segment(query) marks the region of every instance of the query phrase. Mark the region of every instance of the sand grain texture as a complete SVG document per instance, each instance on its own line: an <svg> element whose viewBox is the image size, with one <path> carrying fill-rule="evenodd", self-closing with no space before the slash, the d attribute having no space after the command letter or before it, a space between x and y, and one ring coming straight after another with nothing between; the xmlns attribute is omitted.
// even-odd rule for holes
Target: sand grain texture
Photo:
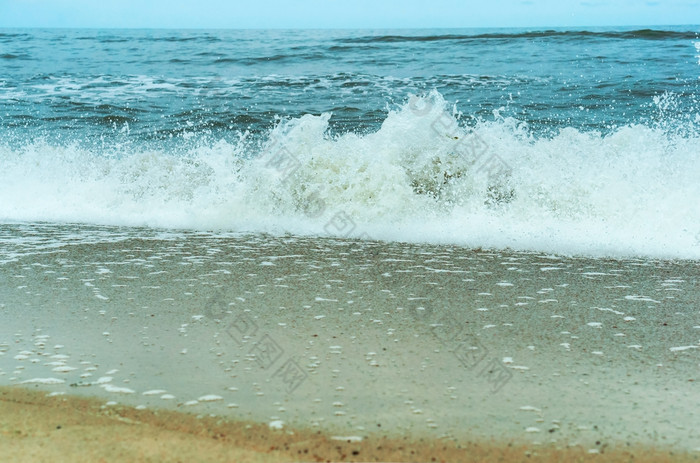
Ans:
<svg viewBox="0 0 700 463"><path fill-rule="evenodd" d="M264 462L376 461L397 462L487 462L544 461L675 462L700 461L699 455L637 446L617 449L603 449L600 454L591 454L581 447L559 448L552 446L535 446L512 442L473 442L460 448L449 442L426 440L415 441L372 437L361 442L346 442L333 440L319 432L306 431L270 430L264 425L205 418L169 411L136 410L130 407L105 407L99 400L71 397L47 397L41 392L5 387L0 389L0 454L5 462L32 462L41 461L64 462L203 462L207 461Z"/></svg>

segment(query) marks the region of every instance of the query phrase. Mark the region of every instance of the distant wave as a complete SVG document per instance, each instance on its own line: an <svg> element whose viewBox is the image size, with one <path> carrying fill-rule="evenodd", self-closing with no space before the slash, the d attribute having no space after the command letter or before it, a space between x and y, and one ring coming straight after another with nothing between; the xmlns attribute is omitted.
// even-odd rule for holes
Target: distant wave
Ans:
<svg viewBox="0 0 700 463"><path fill-rule="evenodd" d="M457 41L499 39L526 39L556 37L576 39L583 38L630 39L654 40L677 39L697 39L700 35L700 31L676 31L644 29L629 31L603 31L599 32L582 30L578 31L564 31L552 30L506 33L458 34L430 35L423 36L393 35L368 36L344 39L337 41L343 43L360 43L364 44L373 43L412 42Z"/></svg>
<svg viewBox="0 0 700 463"><path fill-rule="evenodd" d="M17 55L19 54L6 53L4 54L0 54L0 59L28 59L30 55L23 54Z"/></svg>

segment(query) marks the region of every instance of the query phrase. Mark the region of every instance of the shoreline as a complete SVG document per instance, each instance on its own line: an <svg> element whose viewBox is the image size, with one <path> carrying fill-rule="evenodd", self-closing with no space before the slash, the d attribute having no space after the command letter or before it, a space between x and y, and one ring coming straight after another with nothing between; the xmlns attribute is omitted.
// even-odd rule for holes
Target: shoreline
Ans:
<svg viewBox="0 0 700 463"><path fill-rule="evenodd" d="M142 410L122 405L106 406L103 400L65 395L49 397L42 391L2 386L0 390L0 415L3 419L0 435L0 451L8 461L24 461L49 460L57 462L70 461L226 461L253 462L342 462L382 461L386 462L519 461L590 461L681 462L700 461L700 453L680 451L651 446L615 444L603 446L596 454L580 446L535 445L518 441L468 440L467 445L434 439L396 439L373 433L359 441L352 439L343 440L319 431L286 428L274 429L264 424L226 419L222 417L202 417L170 410Z"/></svg>
<svg viewBox="0 0 700 463"><path fill-rule="evenodd" d="M700 448L698 379L700 321L697 315L699 265L695 262L594 259L441 246L294 237L185 235L176 239L120 236L63 244L60 226L54 235L46 229L42 240L62 245L22 249L16 260L0 267L0 315L5 326L0 338L0 386L34 388L65 397L94 397L123 406L221 416L237 422L258 423L284 422L285 429L308 430L330 436L372 436L416 442L451 442L462 445L517 442L528 448L582 448L586 453L617 445L691 453Z"/></svg>

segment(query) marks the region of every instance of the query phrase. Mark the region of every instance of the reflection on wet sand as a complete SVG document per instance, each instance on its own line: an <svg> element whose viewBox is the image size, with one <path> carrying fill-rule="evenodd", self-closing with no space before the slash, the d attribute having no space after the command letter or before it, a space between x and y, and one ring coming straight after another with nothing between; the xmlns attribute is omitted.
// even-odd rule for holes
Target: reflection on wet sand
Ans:
<svg viewBox="0 0 700 463"><path fill-rule="evenodd" d="M443 246L260 235L215 235L199 233L141 233L136 238L123 229L37 226L33 226L35 241L6 238L27 234L3 225L5 241L0 276L0 314L4 327L0 336L0 384L42 389L49 395L94 395L110 406L132 405L138 409L169 409L259 423L273 430L306 429L356 442L383 437L421 439L464 446L475 441L515 442L533 448L551 446L595 453L630 444L689 451L700 447L697 413L700 397L695 389L699 366L698 263L689 261L615 260L578 258Z"/></svg>

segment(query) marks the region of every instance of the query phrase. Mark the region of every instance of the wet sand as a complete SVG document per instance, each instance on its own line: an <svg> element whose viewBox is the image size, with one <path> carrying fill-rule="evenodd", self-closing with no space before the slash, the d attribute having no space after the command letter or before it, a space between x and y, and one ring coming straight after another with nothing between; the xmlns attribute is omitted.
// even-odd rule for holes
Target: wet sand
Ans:
<svg viewBox="0 0 700 463"><path fill-rule="evenodd" d="M207 448L212 460L263 461L432 461L467 461L475 455L506 455L506 461L519 461L528 452L552 457L614 458L618 461L663 455L698 457L700 448L698 374L700 367L700 318L697 262L575 258L528 253L473 250L454 247L254 235L225 237L191 233L131 237L130 231L38 228L36 242L4 248L5 262L0 268L0 384L3 388L3 448L12 451L50 451L53 419L74 415L75 424L86 419L102 441L117 446L93 448L109 462L120 457L115 451L150 453L154 440L171 442L174 459L187 454L177 446ZM318 446L316 457L268 450L284 437ZM148 423L148 433L134 432L137 444L123 444L131 427L111 414ZM206 420L219 421L229 439L215 439L200 430ZM340 436L364 452L334 454L338 441ZM91 413L84 410L75 396L94 397ZM246 424L261 432L258 442L244 432ZM81 432L75 432L64 444L80 446ZM31 410L31 417L21 422L22 410ZM233 457L220 452L253 452ZM24 397L26 388L42 393ZM5 228L2 233L27 233Z"/></svg>
<svg viewBox="0 0 700 463"><path fill-rule="evenodd" d="M669 449L662 450L638 445L603 449L601 453L593 454L578 446L564 447L553 445L536 446L516 441L474 441L458 444L436 440L391 439L379 436L374 436L358 442L307 430L274 430L256 423L231 421L167 411L150 411L121 406L106 406L100 401L73 397L47 398L44 394L19 388L0 388L0 450L4 461L23 462L47 461L58 462L142 462L201 461L272 462L367 461L400 462L488 462L547 461L674 462L699 461L698 455Z"/></svg>

